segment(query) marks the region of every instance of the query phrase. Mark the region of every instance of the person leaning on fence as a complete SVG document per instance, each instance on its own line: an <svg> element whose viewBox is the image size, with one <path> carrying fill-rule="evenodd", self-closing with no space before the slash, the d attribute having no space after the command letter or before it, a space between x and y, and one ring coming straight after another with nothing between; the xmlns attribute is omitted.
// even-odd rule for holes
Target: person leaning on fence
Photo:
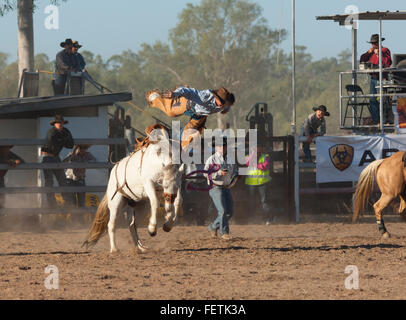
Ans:
<svg viewBox="0 0 406 320"><path fill-rule="evenodd" d="M325 117L330 115L327 109L323 104L317 107L313 107L314 113L310 114L305 121L303 126L304 130L303 136L306 136L307 140L306 142L303 142L303 151L305 155L304 162L313 162L310 147L310 145L314 138L325 135L326 131L326 126ZM320 128L320 131L317 130Z"/></svg>
<svg viewBox="0 0 406 320"><path fill-rule="evenodd" d="M270 155L266 151L266 149L262 146L259 145L255 148L253 148L252 152L246 156L246 164L248 168L247 176L245 178L245 184L247 185L249 197L249 205L252 210L258 207L256 204L256 198L259 194L263 216L266 224L270 224L272 220L270 213L270 207L268 203L269 183L271 181L270 170L270 166L271 162Z"/></svg>
<svg viewBox="0 0 406 320"><path fill-rule="evenodd" d="M20 164L25 162L23 159L14 153L10 151L13 147L12 145L8 145L6 146L0 146L0 163L10 165L11 167L15 167ZM5 186L5 176L9 170L5 169L4 170L0 170L0 188L6 187ZM0 193L0 208L4 207L5 194L4 193Z"/></svg>
<svg viewBox="0 0 406 320"><path fill-rule="evenodd" d="M63 161L64 162L79 163L92 162L96 161L95 157L91 153L87 151L90 145L75 145L73 151L68 154ZM80 186L78 187L86 186L85 180L86 172L86 168L69 168L65 171L66 177L66 182L68 186ZM77 207L85 207L86 193L84 192L77 192L73 194L73 203L75 206L77 202Z"/></svg>
<svg viewBox="0 0 406 320"><path fill-rule="evenodd" d="M371 48L365 53L361 56L360 61L362 63L370 63L374 69L379 68L379 34L373 34L369 42L367 42L371 44ZM373 123L370 124L378 124L380 119L379 110L379 104L375 96L374 98L370 98L370 106L369 111L370 111ZM385 47L382 47L382 68L388 68L392 65L391 53L389 49ZM370 94L377 94L378 92L377 87L379 83L379 73L370 73ZM387 81L387 73L383 73L383 79ZM382 41L386 40L382 37Z"/></svg>
<svg viewBox="0 0 406 320"><path fill-rule="evenodd" d="M188 133L187 130L192 129L196 130L202 135L208 115L221 112L223 114L227 113L236 100L233 93L229 92L226 88L222 87L217 90L199 90L182 86L173 91L167 91L161 95L157 90L150 91L146 94L146 98L150 106L160 109L162 111L170 117L177 117L183 115L190 116L190 120L184 128L182 136L182 147L185 148L191 143L197 133ZM184 103L177 101L181 97L185 98L186 102Z"/></svg>
<svg viewBox="0 0 406 320"><path fill-rule="evenodd" d="M60 163L61 161L59 155L62 149L66 148L70 149L74 147L74 143L71 132L63 126L68 123L61 115L56 115L54 120L50 121L51 128L48 131L45 138L46 144L41 149L42 163ZM45 187L53 187L53 176L55 176L58 182L59 186L67 186L66 179L63 169L44 169ZM56 201L54 193L47 193L47 199L48 207L56 207ZM62 193L63 199L69 203L72 203L72 194L68 193Z"/></svg>
<svg viewBox="0 0 406 320"><path fill-rule="evenodd" d="M218 213L217 217L208 227L209 232L213 238L217 238L218 231L220 234L220 238L224 240L229 240L231 239L229 227L229 220L233 214L233 201L230 189L234 180L238 174L238 168L236 164L227 164L227 152L226 139L222 139L220 143L215 143L215 152L212 156L208 158L205 164L204 170L209 170L219 166L218 170L209 176L206 173L205 175L210 185L210 178L214 186L209 192L209 194L213 201Z"/></svg>
<svg viewBox="0 0 406 320"><path fill-rule="evenodd" d="M63 95L65 92L65 87L67 79L68 74L75 69L77 64L76 59L72 52L73 43L71 39L67 39L59 45L65 49L61 51L56 55L55 68L55 79L53 80L54 94L57 95Z"/></svg>

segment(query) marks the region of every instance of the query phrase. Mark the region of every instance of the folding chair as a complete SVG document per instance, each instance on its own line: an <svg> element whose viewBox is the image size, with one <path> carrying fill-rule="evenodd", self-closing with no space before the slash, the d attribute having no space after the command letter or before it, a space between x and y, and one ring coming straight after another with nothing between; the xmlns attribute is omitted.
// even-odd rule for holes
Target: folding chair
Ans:
<svg viewBox="0 0 406 320"><path fill-rule="evenodd" d="M365 97L357 97L360 95L364 95L363 91L361 87L357 85L348 84L345 87L348 96L354 96L348 99L345 112L344 114L344 118L342 122L342 126L345 126L346 119L354 119L355 125L361 125L363 109L365 105L369 108L370 104L369 100ZM349 117L348 113L348 108L352 108L354 115Z"/></svg>

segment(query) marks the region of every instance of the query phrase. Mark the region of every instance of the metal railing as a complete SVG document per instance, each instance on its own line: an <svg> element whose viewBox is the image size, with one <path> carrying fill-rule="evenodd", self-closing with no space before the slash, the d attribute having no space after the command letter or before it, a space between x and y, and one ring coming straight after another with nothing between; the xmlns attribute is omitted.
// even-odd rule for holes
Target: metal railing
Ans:
<svg viewBox="0 0 406 320"><path fill-rule="evenodd" d="M384 93L383 90L394 89L395 91L398 89L406 91L406 85L397 84L389 83L382 81L382 84L379 84L378 89L383 88L379 93L375 94L366 93L362 94L344 95L343 92L343 75L352 75L352 79L357 79L357 75L368 75L372 73L380 74L380 69L366 69L362 70L355 70L340 72L339 75L339 110L340 128L343 129L371 128L380 128L382 124L381 130L385 129L392 129L395 127L392 125L387 125L383 124L382 119L380 124L370 125L357 125L353 122L353 126L345 126L344 123L345 119L343 119L343 110L344 100L354 99L356 102L357 98L364 98L368 99L373 98L378 98L382 99L388 97L393 98L394 94L397 97L406 97L406 93L393 92L389 93ZM388 68L383 68L382 71L384 73L389 73L406 72L406 69ZM379 111L381 118L383 114L383 104L380 103L379 106L380 110Z"/></svg>
<svg viewBox="0 0 406 320"><path fill-rule="evenodd" d="M105 192L107 185L97 186L60 186L56 187L32 186L6 187L0 188L0 194L35 194L58 193ZM14 167L7 164L0 164L0 170L32 170L55 169L80 168L91 169L98 169L103 170L112 168L114 164L107 162L71 162L49 163L23 163ZM97 208L0 208L0 214L4 213L21 214L34 214L39 213L43 214L59 212L60 213L81 213L94 211ZM107 138L105 139L74 139L75 144L107 145L127 145L127 139L121 138ZM0 146L12 145L15 146L41 146L45 144L45 139L0 139Z"/></svg>

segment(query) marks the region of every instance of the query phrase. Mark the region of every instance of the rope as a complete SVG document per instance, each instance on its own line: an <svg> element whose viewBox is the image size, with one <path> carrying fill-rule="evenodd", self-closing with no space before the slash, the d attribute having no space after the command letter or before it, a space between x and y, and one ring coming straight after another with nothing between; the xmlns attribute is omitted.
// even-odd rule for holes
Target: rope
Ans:
<svg viewBox="0 0 406 320"><path fill-rule="evenodd" d="M220 170L220 165L216 164L211 165L208 170L196 170L187 174L185 178L186 180L190 179L194 179L198 177L193 177L193 175L200 174L206 174L208 175L209 187L204 188L198 187L193 186L191 183L187 183L186 186L186 190L193 191L209 191L213 188L214 184L212 180L212 174Z"/></svg>

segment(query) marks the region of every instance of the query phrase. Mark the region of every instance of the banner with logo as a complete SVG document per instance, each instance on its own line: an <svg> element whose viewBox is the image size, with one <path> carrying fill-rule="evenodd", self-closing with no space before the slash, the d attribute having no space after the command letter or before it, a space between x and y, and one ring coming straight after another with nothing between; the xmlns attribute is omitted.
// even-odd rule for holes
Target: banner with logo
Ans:
<svg viewBox="0 0 406 320"><path fill-rule="evenodd" d="M330 136L318 137L316 140L316 182L321 183L334 182L357 181L361 172L367 165L375 160L385 158L390 156L397 151L406 151L406 135L387 135L383 136Z"/></svg>

